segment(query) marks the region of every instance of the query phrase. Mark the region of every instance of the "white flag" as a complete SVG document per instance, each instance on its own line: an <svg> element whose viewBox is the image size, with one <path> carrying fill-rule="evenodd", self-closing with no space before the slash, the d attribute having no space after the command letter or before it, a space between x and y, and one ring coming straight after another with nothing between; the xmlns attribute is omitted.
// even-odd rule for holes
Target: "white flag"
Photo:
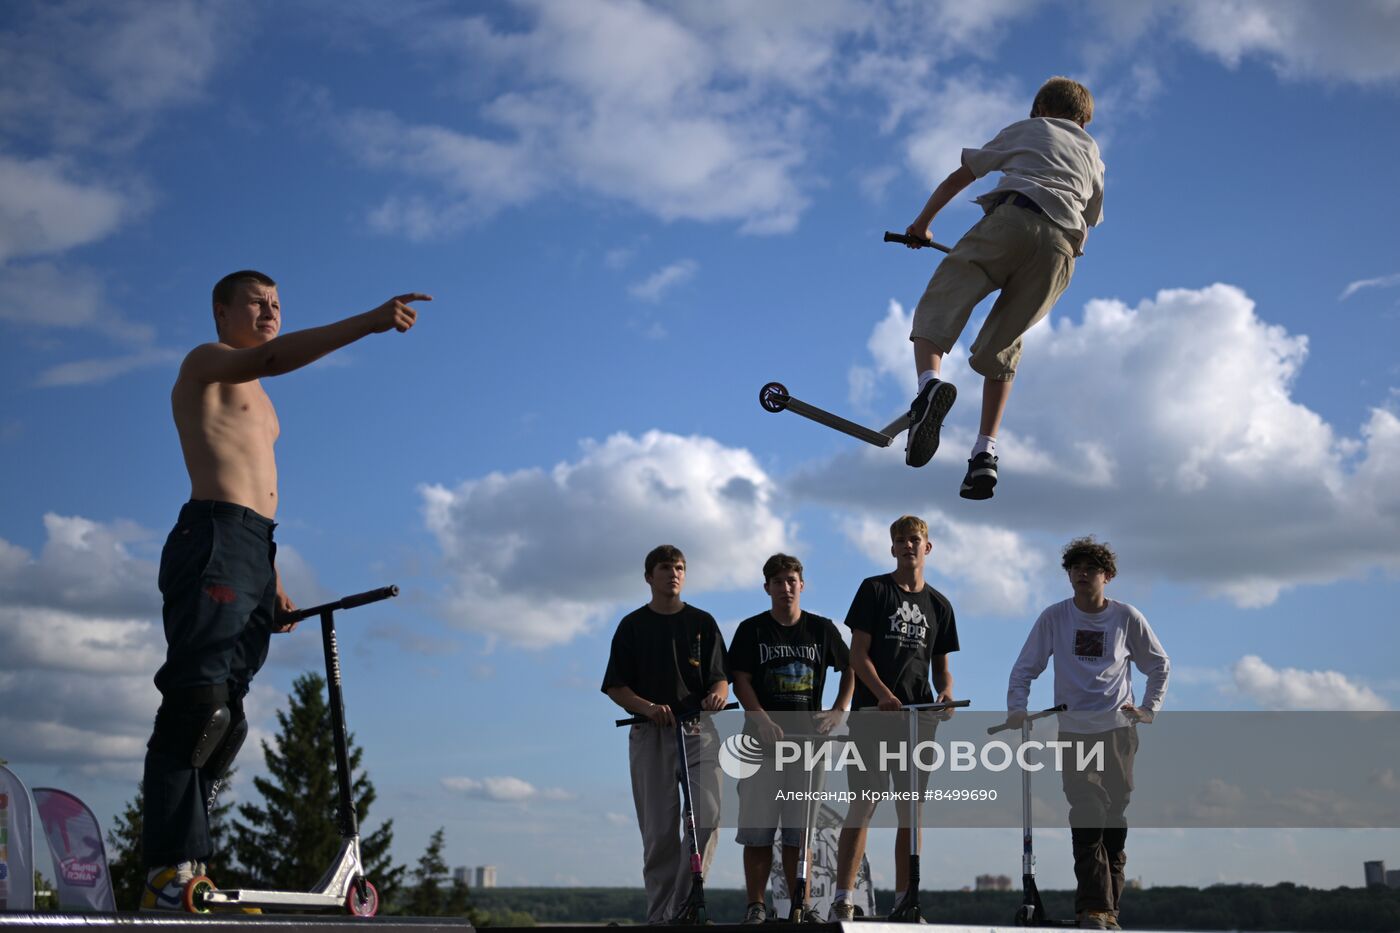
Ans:
<svg viewBox="0 0 1400 933"><path fill-rule="evenodd" d="M30 798L27 789L15 774L0 764L0 911L32 911L34 907L34 855Z"/></svg>

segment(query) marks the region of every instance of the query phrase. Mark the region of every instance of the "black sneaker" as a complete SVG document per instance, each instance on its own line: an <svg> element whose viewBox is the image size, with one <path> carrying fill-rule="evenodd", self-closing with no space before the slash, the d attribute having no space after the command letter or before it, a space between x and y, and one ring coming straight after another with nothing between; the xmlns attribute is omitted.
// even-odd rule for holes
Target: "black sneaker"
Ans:
<svg viewBox="0 0 1400 933"><path fill-rule="evenodd" d="M911 405L908 435L906 443L906 463L913 467L921 467L931 460L939 445L940 430L944 419L956 399L956 388L950 383L933 378L919 393Z"/></svg>
<svg viewBox="0 0 1400 933"><path fill-rule="evenodd" d="M983 500L991 498L994 494L994 488L997 482L997 457L985 451L968 460L968 469L959 492L962 498L974 500Z"/></svg>

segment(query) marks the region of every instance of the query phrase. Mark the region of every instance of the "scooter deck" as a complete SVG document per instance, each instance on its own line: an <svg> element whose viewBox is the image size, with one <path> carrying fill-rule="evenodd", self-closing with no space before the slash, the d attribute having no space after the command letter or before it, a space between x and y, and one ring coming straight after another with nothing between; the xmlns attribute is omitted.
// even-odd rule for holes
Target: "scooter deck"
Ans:
<svg viewBox="0 0 1400 933"><path fill-rule="evenodd" d="M792 396L783 384L771 381L760 390L760 404L767 411L776 413L787 410L880 448L889 447L897 436L908 429L908 412L902 413L881 430L876 430L847 419Z"/></svg>

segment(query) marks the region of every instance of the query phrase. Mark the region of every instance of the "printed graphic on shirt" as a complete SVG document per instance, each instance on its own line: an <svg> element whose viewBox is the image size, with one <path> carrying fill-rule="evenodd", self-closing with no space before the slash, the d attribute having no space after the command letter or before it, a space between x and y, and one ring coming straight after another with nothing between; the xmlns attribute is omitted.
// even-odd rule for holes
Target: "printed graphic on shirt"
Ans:
<svg viewBox="0 0 1400 933"><path fill-rule="evenodd" d="M812 667L800 661L795 660L790 663L770 668L765 673L765 691L773 701L781 703L804 703L813 695L815 688L815 675Z"/></svg>
<svg viewBox="0 0 1400 933"><path fill-rule="evenodd" d="M690 666L697 668L701 667L702 647L701 633L697 631L690 648L690 653L688 659Z"/></svg>
<svg viewBox="0 0 1400 933"><path fill-rule="evenodd" d="M906 600L899 607L889 618L889 639L904 647L918 649L926 643L928 629L928 620L919 606Z"/></svg>
<svg viewBox="0 0 1400 933"><path fill-rule="evenodd" d="M1074 652L1076 657L1088 659L1103 659L1105 651L1105 634L1101 631L1079 629L1075 631Z"/></svg>

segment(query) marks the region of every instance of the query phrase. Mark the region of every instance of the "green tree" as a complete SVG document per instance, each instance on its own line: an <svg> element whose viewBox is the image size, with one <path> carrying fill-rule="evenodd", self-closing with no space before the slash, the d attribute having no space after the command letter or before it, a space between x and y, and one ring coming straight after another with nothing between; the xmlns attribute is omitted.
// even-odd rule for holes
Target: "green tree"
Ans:
<svg viewBox="0 0 1400 933"><path fill-rule="evenodd" d="M232 848L251 885L282 890L310 890L333 863L341 842L337 817L338 795L330 710L325 696L326 680L315 673L305 673L294 681L287 710L278 712L279 732L272 742L261 743L269 778L254 778L253 785L262 797L261 806L251 802L239 804L232 828ZM361 853L367 875L385 901L393 899L404 870L391 864L392 820L386 820L375 832L361 837ZM353 796L361 831L377 794L361 766L362 752L350 737L349 746Z"/></svg>
<svg viewBox="0 0 1400 933"><path fill-rule="evenodd" d="M411 883L401 913L417 917L462 916L473 917L467 887L462 881L448 881L448 869L443 856L445 829L440 827L430 838L427 848L410 874Z"/></svg>

